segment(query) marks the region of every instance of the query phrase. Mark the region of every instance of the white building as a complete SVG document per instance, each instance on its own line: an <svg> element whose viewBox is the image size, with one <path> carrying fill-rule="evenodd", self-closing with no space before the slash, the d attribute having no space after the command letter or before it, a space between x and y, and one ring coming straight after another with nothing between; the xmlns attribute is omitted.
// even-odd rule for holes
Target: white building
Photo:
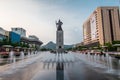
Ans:
<svg viewBox="0 0 120 80"><path fill-rule="evenodd" d="M18 34L22 37L26 37L26 30L22 28L16 27L17 28L12 28L12 31Z"/></svg>
<svg viewBox="0 0 120 80"><path fill-rule="evenodd" d="M3 40L6 36L6 30L4 30L4 29L0 27L0 40Z"/></svg>
<svg viewBox="0 0 120 80"><path fill-rule="evenodd" d="M29 45L32 49L33 47L39 50L41 45L42 43L43 45L42 41L40 41L38 37L34 35L29 35L29 38L28 38L30 42Z"/></svg>
<svg viewBox="0 0 120 80"><path fill-rule="evenodd" d="M4 29L0 27L0 34L5 35L6 30L4 30Z"/></svg>

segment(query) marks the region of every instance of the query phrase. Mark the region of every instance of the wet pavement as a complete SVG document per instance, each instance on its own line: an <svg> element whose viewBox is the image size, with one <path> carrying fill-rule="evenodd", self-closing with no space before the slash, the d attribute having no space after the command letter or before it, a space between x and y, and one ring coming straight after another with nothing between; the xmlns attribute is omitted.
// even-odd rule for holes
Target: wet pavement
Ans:
<svg viewBox="0 0 120 80"><path fill-rule="evenodd" d="M53 54L49 52L38 52L40 53L31 55L24 59L17 62L11 63L12 64L7 64L3 66L2 64L0 67L0 80L119 80L120 78L120 60L113 58L109 56L92 55L88 54L81 54L78 52L70 52L67 54Z"/></svg>

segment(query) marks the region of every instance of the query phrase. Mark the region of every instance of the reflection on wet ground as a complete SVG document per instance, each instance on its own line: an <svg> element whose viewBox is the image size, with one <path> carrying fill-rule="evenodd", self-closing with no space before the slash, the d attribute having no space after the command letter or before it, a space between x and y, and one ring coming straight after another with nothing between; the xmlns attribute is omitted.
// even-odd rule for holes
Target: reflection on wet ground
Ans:
<svg viewBox="0 0 120 80"><path fill-rule="evenodd" d="M70 52L67 54L53 54L49 52L40 52L37 54L33 55L30 57L14 63L8 65L0 66L0 80L119 80L120 78L120 60L112 57L108 55L104 56L103 54L102 56L98 55L83 54L75 52ZM5 68L7 69L4 69Z"/></svg>

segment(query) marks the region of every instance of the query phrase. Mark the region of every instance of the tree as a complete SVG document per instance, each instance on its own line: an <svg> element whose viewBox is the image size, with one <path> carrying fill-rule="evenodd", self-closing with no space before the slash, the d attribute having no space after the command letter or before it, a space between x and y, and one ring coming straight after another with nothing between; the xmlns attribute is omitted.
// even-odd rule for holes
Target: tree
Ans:
<svg viewBox="0 0 120 80"><path fill-rule="evenodd" d="M112 41L112 44L120 44L120 41Z"/></svg>
<svg viewBox="0 0 120 80"><path fill-rule="evenodd" d="M104 46L107 46L109 52L110 51L116 51L116 47L113 47L111 43L109 42L104 44L106 45Z"/></svg>
<svg viewBox="0 0 120 80"><path fill-rule="evenodd" d="M47 51L47 49L46 48L42 48L39 50L43 51Z"/></svg>
<svg viewBox="0 0 120 80"><path fill-rule="evenodd" d="M9 38L3 38L5 39L1 40L1 45L10 45L11 44L9 40L7 39Z"/></svg>

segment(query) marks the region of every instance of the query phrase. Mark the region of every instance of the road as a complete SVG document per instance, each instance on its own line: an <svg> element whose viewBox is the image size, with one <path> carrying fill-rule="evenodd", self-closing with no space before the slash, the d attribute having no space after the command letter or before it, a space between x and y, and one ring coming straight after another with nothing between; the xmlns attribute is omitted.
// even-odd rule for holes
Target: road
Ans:
<svg viewBox="0 0 120 80"><path fill-rule="evenodd" d="M67 54L59 55L53 54L49 52L40 52L39 54L33 55L27 59L22 60L18 62L16 62L8 66L7 67L9 68L3 71L0 71L0 80L119 80L120 75L118 73L117 75L110 72L109 72L107 67L102 67L98 65L100 64L92 64L92 62L85 60L83 56L81 58L80 55L77 53L70 52Z"/></svg>

